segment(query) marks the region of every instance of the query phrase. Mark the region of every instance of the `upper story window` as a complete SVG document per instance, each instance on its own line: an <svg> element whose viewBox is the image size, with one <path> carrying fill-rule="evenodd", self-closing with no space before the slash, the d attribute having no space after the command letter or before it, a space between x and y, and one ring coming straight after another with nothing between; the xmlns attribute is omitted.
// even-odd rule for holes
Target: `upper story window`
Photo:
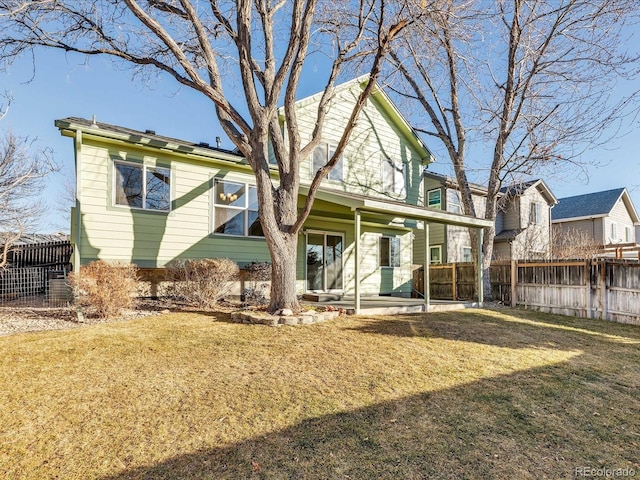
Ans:
<svg viewBox="0 0 640 480"><path fill-rule="evenodd" d="M530 204L529 221L530 224L542 224L542 205L539 203L533 202Z"/></svg>
<svg viewBox="0 0 640 480"><path fill-rule="evenodd" d="M384 193L388 192L397 197L402 197L406 196L406 175L407 165L402 162L397 162L392 159L385 157L382 158L381 179L382 188Z"/></svg>
<svg viewBox="0 0 640 480"><path fill-rule="evenodd" d="M214 209L213 227L214 233L241 236L264 236L258 215L257 187L243 183L216 179L214 185L213 211Z"/></svg>
<svg viewBox="0 0 640 480"><path fill-rule="evenodd" d="M441 189L434 189L436 190L431 190L427 192L427 205L429 208L440 209L442 208L441 193Z"/></svg>
<svg viewBox="0 0 640 480"><path fill-rule="evenodd" d="M625 243L634 243L633 232L633 228L628 226L626 226L625 229Z"/></svg>
<svg viewBox="0 0 640 480"><path fill-rule="evenodd" d="M400 267L400 237L393 237L381 236L379 244L379 263L380 267Z"/></svg>
<svg viewBox="0 0 640 480"><path fill-rule="evenodd" d="M472 248L470 247L463 246L462 249L462 262L471 262L473 261Z"/></svg>
<svg viewBox="0 0 640 480"><path fill-rule="evenodd" d="M458 190L451 189L447 189L447 211L454 213L458 213L458 214L462 213L461 202L461 196Z"/></svg>
<svg viewBox="0 0 640 480"><path fill-rule="evenodd" d="M335 152L336 146L324 143L320 143L315 149L312 155L312 163L313 161L312 169L313 175L330 160ZM332 181L343 181L343 158L341 154L339 159L328 175L327 178Z"/></svg>
<svg viewBox="0 0 640 480"><path fill-rule="evenodd" d="M115 173L115 204L148 210L161 211L169 211L171 206L170 193L170 170L167 168L153 167L141 164L116 161L114 165Z"/></svg>
<svg viewBox="0 0 640 480"><path fill-rule="evenodd" d="M615 222L611 222L610 227L610 240L612 241L616 241L618 240L617 229L617 225Z"/></svg>

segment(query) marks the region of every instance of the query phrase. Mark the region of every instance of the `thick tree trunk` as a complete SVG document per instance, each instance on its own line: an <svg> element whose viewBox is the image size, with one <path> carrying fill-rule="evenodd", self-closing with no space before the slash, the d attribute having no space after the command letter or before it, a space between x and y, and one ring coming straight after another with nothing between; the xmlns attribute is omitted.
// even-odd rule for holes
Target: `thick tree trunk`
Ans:
<svg viewBox="0 0 640 480"><path fill-rule="evenodd" d="M272 259L271 294L269 308L270 313L282 309L290 309L295 312L299 310L300 306L297 298L296 289L297 245L297 235L293 234L283 234L278 242L270 242L270 251Z"/></svg>

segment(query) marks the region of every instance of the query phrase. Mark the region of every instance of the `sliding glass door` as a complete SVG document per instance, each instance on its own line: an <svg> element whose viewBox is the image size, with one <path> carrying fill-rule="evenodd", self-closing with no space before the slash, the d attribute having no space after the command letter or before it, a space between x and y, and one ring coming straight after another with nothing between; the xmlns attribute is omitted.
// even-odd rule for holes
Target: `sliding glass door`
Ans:
<svg viewBox="0 0 640 480"><path fill-rule="evenodd" d="M343 290L343 259L344 239L343 235L323 232L307 232L306 258L307 266L306 270L307 282L307 291L319 292Z"/></svg>

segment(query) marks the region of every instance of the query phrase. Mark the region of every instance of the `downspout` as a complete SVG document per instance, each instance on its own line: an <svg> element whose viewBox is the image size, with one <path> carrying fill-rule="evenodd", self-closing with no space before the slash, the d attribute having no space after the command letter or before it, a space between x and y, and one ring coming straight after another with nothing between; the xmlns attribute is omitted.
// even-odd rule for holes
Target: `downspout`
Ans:
<svg viewBox="0 0 640 480"><path fill-rule="evenodd" d="M82 130L76 130L76 134L74 139L75 173L76 171L75 200L74 215L72 215L72 223L71 227L72 237L72 241L74 246L73 261L73 269L76 273L80 270L81 260L80 247L81 241L82 221L80 195L81 189L81 172L82 150Z"/></svg>
<svg viewBox="0 0 640 480"><path fill-rule="evenodd" d="M355 284L354 285L354 312L357 316L360 312L361 307L360 294L360 252L361 248L360 244L361 226L361 213L359 209L355 209L354 216L354 235L355 239L354 258L355 262L354 269Z"/></svg>

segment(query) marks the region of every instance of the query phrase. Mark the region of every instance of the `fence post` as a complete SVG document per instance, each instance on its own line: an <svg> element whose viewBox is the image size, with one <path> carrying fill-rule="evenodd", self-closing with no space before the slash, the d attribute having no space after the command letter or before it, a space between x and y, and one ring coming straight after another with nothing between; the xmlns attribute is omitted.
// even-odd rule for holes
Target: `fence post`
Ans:
<svg viewBox="0 0 640 480"><path fill-rule="evenodd" d="M585 266L585 275L586 279L585 284L585 301L587 317L589 319L593 318L592 305L592 288L591 261L586 259Z"/></svg>
<svg viewBox="0 0 640 480"><path fill-rule="evenodd" d="M511 261L511 272L510 276L511 284L511 307L517 307L517 295L516 291L517 279L517 261L513 259Z"/></svg>
<svg viewBox="0 0 640 480"><path fill-rule="evenodd" d="M457 268L456 263L452 263L452 300L455 301L457 300Z"/></svg>

